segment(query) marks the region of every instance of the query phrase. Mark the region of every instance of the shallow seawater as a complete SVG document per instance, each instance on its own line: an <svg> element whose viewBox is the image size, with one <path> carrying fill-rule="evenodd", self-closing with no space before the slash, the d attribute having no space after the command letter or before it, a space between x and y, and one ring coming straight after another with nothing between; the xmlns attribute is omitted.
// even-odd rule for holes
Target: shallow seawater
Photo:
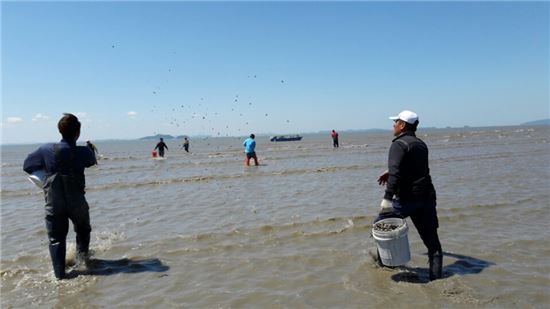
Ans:
<svg viewBox="0 0 550 309"><path fill-rule="evenodd" d="M303 141L272 143L265 137L257 137L257 152L261 166L245 168L240 137L191 140L191 155L179 148L182 141L168 141L167 160L154 160L149 156L155 141L125 141L96 143L104 158L86 172L87 192L93 231L91 244L94 254L89 265L74 265L74 231L69 231L68 270L72 279L60 281L54 279L47 248L47 238L44 223L43 194L27 180L22 169L23 158L38 145L2 146L1 205L1 307L6 307L224 307L395 308L399 307L492 308L546 308L549 303L550 243L548 230L550 198L550 130L548 126L418 130L418 134L430 147L430 168L438 196L439 233L444 251L444 279L428 282L426 250L412 223L408 220L412 260L405 267L386 269L378 268L372 257L375 246L370 230L384 189L377 184L377 176L385 170L391 133L340 133L340 149L333 149L329 135L305 135Z"/></svg>

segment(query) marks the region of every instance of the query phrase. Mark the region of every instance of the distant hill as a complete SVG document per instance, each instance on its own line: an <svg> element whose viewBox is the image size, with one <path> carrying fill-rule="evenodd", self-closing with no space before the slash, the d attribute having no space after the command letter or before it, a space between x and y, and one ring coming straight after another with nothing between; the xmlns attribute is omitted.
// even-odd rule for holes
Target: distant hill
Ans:
<svg viewBox="0 0 550 309"><path fill-rule="evenodd" d="M148 136L140 138L138 139L141 140L157 140L161 138L166 139L174 139L174 137L170 135L160 134L159 134L152 136Z"/></svg>
<svg viewBox="0 0 550 309"><path fill-rule="evenodd" d="M550 125L550 119L541 119L543 120L532 121L524 123L520 124L522 125L527 126L546 125Z"/></svg>

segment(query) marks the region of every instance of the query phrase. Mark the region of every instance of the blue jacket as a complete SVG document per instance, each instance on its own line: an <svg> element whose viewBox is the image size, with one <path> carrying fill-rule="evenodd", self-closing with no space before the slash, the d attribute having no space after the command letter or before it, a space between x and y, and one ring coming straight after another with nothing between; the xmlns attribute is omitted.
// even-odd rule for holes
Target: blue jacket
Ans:
<svg viewBox="0 0 550 309"><path fill-rule="evenodd" d="M255 152L255 148L256 144L255 140L251 138L247 138L244 142L243 145L245 148L245 152L247 153L251 153Z"/></svg>
<svg viewBox="0 0 550 309"><path fill-rule="evenodd" d="M49 176L57 172L63 175L67 175L84 176L84 169L93 165L96 163L95 154L86 146L77 146L75 142L62 139L59 143L51 143L42 145L35 151L28 155L24 162L23 169L29 174L39 170L45 170L47 175ZM59 161L56 158L56 145L58 145ZM72 165L71 163L71 157L73 158Z"/></svg>

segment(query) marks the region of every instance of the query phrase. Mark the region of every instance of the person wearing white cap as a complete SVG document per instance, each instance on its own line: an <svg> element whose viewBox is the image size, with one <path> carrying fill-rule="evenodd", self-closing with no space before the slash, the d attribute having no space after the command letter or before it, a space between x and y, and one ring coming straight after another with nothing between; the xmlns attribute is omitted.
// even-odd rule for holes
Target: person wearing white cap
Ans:
<svg viewBox="0 0 550 309"><path fill-rule="evenodd" d="M428 249L429 265L429 276L431 281L442 277L442 250L437 231L439 226L436 209L436 194L429 171L428 156L428 149L425 143L415 135L419 122L417 114L411 111L405 110L394 117L389 118L394 121L394 137L389 151L388 168L378 179L379 185L386 185L385 194L381 203L379 215L375 222L386 218L395 217L403 218L410 217L418 231L421 238Z"/></svg>

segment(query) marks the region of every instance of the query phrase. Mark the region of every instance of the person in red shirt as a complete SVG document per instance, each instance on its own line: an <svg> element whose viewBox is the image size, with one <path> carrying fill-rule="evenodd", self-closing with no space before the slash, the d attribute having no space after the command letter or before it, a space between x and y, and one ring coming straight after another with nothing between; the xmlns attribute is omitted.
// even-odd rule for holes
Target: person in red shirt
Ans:
<svg viewBox="0 0 550 309"><path fill-rule="evenodd" d="M331 137L332 135L333 142L333 146L334 148L338 148L339 146L338 137L338 133L334 130L332 130Z"/></svg>

